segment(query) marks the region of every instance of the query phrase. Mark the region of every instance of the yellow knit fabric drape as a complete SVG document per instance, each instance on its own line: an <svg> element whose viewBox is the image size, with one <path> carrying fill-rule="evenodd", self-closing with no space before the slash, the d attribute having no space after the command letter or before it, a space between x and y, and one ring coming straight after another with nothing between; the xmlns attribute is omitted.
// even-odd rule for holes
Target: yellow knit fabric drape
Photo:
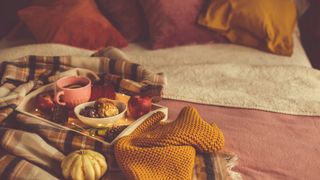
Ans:
<svg viewBox="0 0 320 180"><path fill-rule="evenodd" d="M115 145L115 156L118 164L128 179L162 179L191 179L196 151L208 153L214 152L220 149L224 146L224 137L220 129L214 124L210 124L202 119L196 109L192 107L185 107L180 113L178 117L175 121L167 123L161 121L165 116L161 111L154 114L139 126L133 133L118 140Z"/></svg>

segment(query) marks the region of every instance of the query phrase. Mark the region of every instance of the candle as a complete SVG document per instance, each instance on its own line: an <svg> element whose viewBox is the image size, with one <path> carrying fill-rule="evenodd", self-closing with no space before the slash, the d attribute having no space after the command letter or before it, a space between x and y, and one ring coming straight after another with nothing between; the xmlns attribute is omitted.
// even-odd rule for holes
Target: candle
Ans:
<svg viewBox="0 0 320 180"><path fill-rule="evenodd" d="M116 95L116 100L118 100L126 104L127 106L128 104L128 102L130 98L130 96L124 95L126 94L118 93Z"/></svg>

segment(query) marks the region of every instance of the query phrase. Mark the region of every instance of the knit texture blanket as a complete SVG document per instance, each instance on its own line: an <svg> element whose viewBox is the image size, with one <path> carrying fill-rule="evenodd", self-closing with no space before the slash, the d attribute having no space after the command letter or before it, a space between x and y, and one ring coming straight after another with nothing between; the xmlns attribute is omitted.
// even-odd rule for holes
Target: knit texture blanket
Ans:
<svg viewBox="0 0 320 180"><path fill-rule="evenodd" d="M31 117L20 113L15 110L24 97L31 91L48 83L53 82L63 76L76 75L86 76L94 80L107 80L115 83L119 91L131 94L135 94L150 95L156 97L161 96L163 88L166 83L166 77L161 73L157 74L152 72L137 64L126 61L125 55L116 49L112 48L102 53L96 53L92 56L107 56L105 57L67 57L29 56L23 57L14 61L5 62L1 64L0 78L0 173L0 179L62 179L60 165L63 158L69 153L75 150L84 149L91 149L99 152L105 155L108 161L109 170L104 179L119 179L123 178L121 171L113 155L113 150L109 144L78 133L62 127L47 123L37 118ZM240 175L230 170L236 163L236 156L229 153L215 152L210 152L203 154L198 154L194 160L193 173L193 179L205 179L214 177L217 179L241 179Z"/></svg>
<svg viewBox="0 0 320 180"><path fill-rule="evenodd" d="M196 153L213 153L223 148L224 144L224 136L218 127L213 124L211 125L202 119L196 110L191 107L185 107L180 113L177 119L172 122L160 122L166 116L161 112L157 112L139 126L133 133L118 140L115 145L115 155L119 165L128 179L163 179L192 179L193 170Z"/></svg>

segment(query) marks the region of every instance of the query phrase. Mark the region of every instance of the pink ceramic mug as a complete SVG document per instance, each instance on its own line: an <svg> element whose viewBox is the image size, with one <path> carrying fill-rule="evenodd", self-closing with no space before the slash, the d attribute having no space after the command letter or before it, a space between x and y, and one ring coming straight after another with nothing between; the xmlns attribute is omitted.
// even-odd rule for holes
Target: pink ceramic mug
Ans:
<svg viewBox="0 0 320 180"><path fill-rule="evenodd" d="M88 102L90 98L91 94L91 81L87 77L77 76L67 76L69 77L64 77L60 79L56 82L56 90L55 101L56 103L61 105L66 106L69 108L73 108L78 105L85 102Z"/></svg>

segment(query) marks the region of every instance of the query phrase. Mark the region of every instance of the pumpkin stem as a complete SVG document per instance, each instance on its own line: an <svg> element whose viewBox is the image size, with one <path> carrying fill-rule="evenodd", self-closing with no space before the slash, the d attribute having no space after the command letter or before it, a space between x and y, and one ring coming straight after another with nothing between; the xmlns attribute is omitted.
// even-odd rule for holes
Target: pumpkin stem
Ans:
<svg viewBox="0 0 320 180"><path fill-rule="evenodd" d="M85 154L84 150L79 150L79 154L81 155Z"/></svg>

